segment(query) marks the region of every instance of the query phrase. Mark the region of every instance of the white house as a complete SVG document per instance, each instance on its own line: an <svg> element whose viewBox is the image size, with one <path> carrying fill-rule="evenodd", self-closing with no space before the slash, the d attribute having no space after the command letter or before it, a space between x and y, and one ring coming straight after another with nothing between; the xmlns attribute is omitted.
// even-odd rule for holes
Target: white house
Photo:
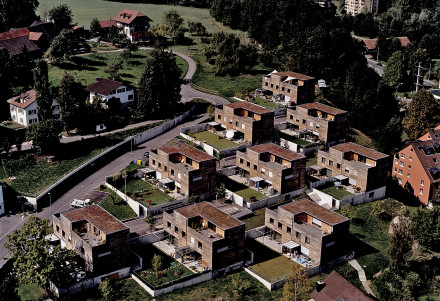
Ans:
<svg viewBox="0 0 440 301"><path fill-rule="evenodd" d="M128 106L133 104L134 100L134 91L133 87L129 86L117 81L106 79L101 78L97 78L95 82L85 88L86 91L90 92L90 103L94 102L96 96L101 102L106 103L110 99L114 97L119 99L121 103L121 108Z"/></svg>
<svg viewBox="0 0 440 301"><path fill-rule="evenodd" d="M38 108L36 100L36 91L32 89L8 100L8 102L10 105L10 113L11 119L15 122L27 127L28 126L39 121L38 114ZM54 118L59 119L60 115L59 105L56 100L53 100L52 107L52 113Z"/></svg>
<svg viewBox="0 0 440 301"><path fill-rule="evenodd" d="M138 11L126 9L116 15L112 20L116 22L116 26L125 34L130 41L148 41L150 38L149 24L151 20L150 18Z"/></svg>
<svg viewBox="0 0 440 301"><path fill-rule="evenodd" d="M1 182L0 184L0 216L4 214L5 213L5 209L3 193L3 187Z"/></svg>

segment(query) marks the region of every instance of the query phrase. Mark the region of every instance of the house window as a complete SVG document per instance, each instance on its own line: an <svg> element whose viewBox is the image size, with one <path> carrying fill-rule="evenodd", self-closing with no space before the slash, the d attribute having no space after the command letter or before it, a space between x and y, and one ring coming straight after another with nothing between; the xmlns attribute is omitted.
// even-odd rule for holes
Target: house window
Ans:
<svg viewBox="0 0 440 301"><path fill-rule="evenodd" d="M400 162L399 166L404 167L404 162L400 161Z"/></svg>
<svg viewBox="0 0 440 301"><path fill-rule="evenodd" d="M162 166L161 162L159 162L158 165L159 168L163 167Z"/></svg>
<svg viewBox="0 0 440 301"><path fill-rule="evenodd" d="M265 82L265 86L268 86L268 82Z"/></svg>
<svg viewBox="0 0 440 301"><path fill-rule="evenodd" d="M257 169L257 165L254 164L253 167L253 168L256 172Z"/></svg>
<svg viewBox="0 0 440 301"><path fill-rule="evenodd" d="M270 170L269 172L269 177L272 178L273 176L273 174Z"/></svg>
<svg viewBox="0 0 440 301"><path fill-rule="evenodd" d="M184 239L186 236L186 232L184 231L182 231L181 234Z"/></svg>
<svg viewBox="0 0 440 301"><path fill-rule="evenodd" d="M174 175L175 173L175 172L172 168L171 170L171 175Z"/></svg>
<svg viewBox="0 0 440 301"><path fill-rule="evenodd" d="M277 91L279 88L279 86L277 84L276 87Z"/></svg>
<svg viewBox="0 0 440 301"><path fill-rule="evenodd" d="M404 159L405 159L405 154L403 153L401 153L401 158Z"/></svg>
<svg viewBox="0 0 440 301"><path fill-rule="evenodd" d="M407 177L410 178L410 173L409 174L408 172Z"/></svg>
<svg viewBox="0 0 440 301"><path fill-rule="evenodd" d="M337 165L337 169L340 169L341 168L341 164L337 163L336 167Z"/></svg>
<svg viewBox="0 0 440 301"><path fill-rule="evenodd" d="M409 160L412 161L412 157L410 155Z"/></svg>
<svg viewBox="0 0 440 301"><path fill-rule="evenodd" d="M282 223L280 222L278 222L278 229L282 229Z"/></svg>
<svg viewBox="0 0 440 301"><path fill-rule="evenodd" d="M347 173L351 172L350 171L348 167L345 167L345 172Z"/></svg>
<svg viewBox="0 0 440 301"><path fill-rule="evenodd" d="M240 163L241 164L245 163L244 162L242 158L241 157L239 161Z"/></svg>
<svg viewBox="0 0 440 301"><path fill-rule="evenodd" d="M301 121L300 120L297 116L296 121L297 122Z"/></svg>
<svg viewBox="0 0 440 301"><path fill-rule="evenodd" d="M374 192L370 192L369 194L369 198L373 198L374 196Z"/></svg>
<svg viewBox="0 0 440 301"><path fill-rule="evenodd" d="M223 117L224 122L227 122L227 118L225 117Z"/></svg>
<svg viewBox="0 0 440 301"><path fill-rule="evenodd" d="M394 170L395 174L397 171L397 167L395 167Z"/></svg>
<svg viewBox="0 0 440 301"><path fill-rule="evenodd" d="M293 120L293 115L289 115L290 120Z"/></svg>
<svg viewBox="0 0 440 301"><path fill-rule="evenodd" d="M62 230L62 236L65 237L65 232L66 231Z"/></svg>
<svg viewBox="0 0 440 301"><path fill-rule="evenodd" d="M329 160L329 166L333 166L333 161L331 160Z"/></svg>
<svg viewBox="0 0 440 301"><path fill-rule="evenodd" d="M301 237L301 233L300 232L296 232L296 238L300 239Z"/></svg>
<svg viewBox="0 0 440 301"><path fill-rule="evenodd" d="M178 229L179 230L177 226L174 227L174 232L177 233L178 233Z"/></svg>
<svg viewBox="0 0 440 301"><path fill-rule="evenodd" d="M423 195L423 189L420 189L419 194L422 195Z"/></svg>
<svg viewBox="0 0 440 301"><path fill-rule="evenodd" d="M219 113L217 116L217 119L221 120L219 119L221 119L221 115Z"/></svg>
<svg viewBox="0 0 440 301"><path fill-rule="evenodd" d="M193 245L195 242L195 241L194 237L192 237L191 236L190 241Z"/></svg>
<svg viewBox="0 0 440 301"><path fill-rule="evenodd" d="M250 162L248 160L246 165L248 166L246 167L250 167Z"/></svg>
<svg viewBox="0 0 440 301"><path fill-rule="evenodd" d="M181 179L181 175L182 174L178 173L178 179Z"/></svg>
<svg viewBox="0 0 440 301"><path fill-rule="evenodd" d="M398 178L398 183L401 184L402 184L402 179L400 178Z"/></svg>
<svg viewBox="0 0 440 301"><path fill-rule="evenodd" d="M203 245L202 242L198 241L198 247L199 249L203 249Z"/></svg>
<svg viewBox="0 0 440 301"><path fill-rule="evenodd" d="M135 95L132 94L128 95L128 100L133 100L134 96Z"/></svg>
<svg viewBox="0 0 440 301"><path fill-rule="evenodd" d="M154 165L156 165L156 162L153 158L152 163Z"/></svg>
<svg viewBox="0 0 440 301"><path fill-rule="evenodd" d="M411 169L411 165L408 165L408 169Z"/></svg>
<svg viewBox="0 0 440 301"><path fill-rule="evenodd" d="M398 160L399 162L398 158L395 158L395 164L398 164Z"/></svg>
<svg viewBox="0 0 440 301"><path fill-rule="evenodd" d="M357 170L353 170L353 175L357 176Z"/></svg>
<svg viewBox="0 0 440 301"><path fill-rule="evenodd" d="M164 166L164 171L167 171L167 166Z"/></svg>
<svg viewBox="0 0 440 301"><path fill-rule="evenodd" d="M265 168L262 168L261 171L262 174L265 174Z"/></svg>
<svg viewBox="0 0 440 301"><path fill-rule="evenodd" d="M59 232L59 227L60 226L56 225L56 231Z"/></svg>
<svg viewBox="0 0 440 301"><path fill-rule="evenodd" d="M398 174L399 172L399 175L403 175L403 170L399 170Z"/></svg>
<svg viewBox="0 0 440 301"><path fill-rule="evenodd" d="M171 224L168 220L167 225L168 226L166 227L171 228Z"/></svg>
<svg viewBox="0 0 440 301"><path fill-rule="evenodd" d="M318 130L320 127L320 125L317 124L316 127Z"/></svg>
<svg viewBox="0 0 440 301"><path fill-rule="evenodd" d="M235 126L239 127L237 126L239 126L239 123L237 122L235 122Z"/></svg>
<svg viewBox="0 0 440 301"><path fill-rule="evenodd" d="M273 84L271 83L270 87L273 88Z"/></svg>
<svg viewBox="0 0 440 301"><path fill-rule="evenodd" d="M245 124L243 124L241 125L242 129L245 129Z"/></svg>
<svg viewBox="0 0 440 301"><path fill-rule="evenodd" d="M229 119L229 124L232 124L232 119Z"/></svg>
<svg viewBox="0 0 440 301"><path fill-rule="evenodd" d="M322 163L326 163L326 158L322 157L321 161Z"/></svg>
<svg viewBox="0 0 440 301"><path fill-rule="evenodd" d="M291 227L287 227L287 233L289 233L290 235L291 231Z"/></svg>
<svg viewBox="0 0 440 301"><path fill-rule="evenodd" d="M292 90L288 89L287 92L290 93L290 91Z"/></svg>
<svg viewBox="0 0 440 301"><path fill-rule="evenodd" d="M310 124L310 127L313 127L314 123L313 125L313 122L308 123Z"/></svg>
<svg viewBox="0 0 440 301"><path fill-rule="evenodd" d="M421 184L419 185L424 186L424 180L421 180Z"/></svg>
<svg viewBox="0 0 440 301"><path fill-rule="evenodd" d="M269 219L269 223L273 225L274 224L274 220L275 219L271 218Z"/></svg>
<svg viewBox="0 0 440 301"><path fill-rule="evenodd" d="M310 238L306 236L305 238L305 242L308 244L310 244Z"/></svg>
<svg viewBox="0 0 440 301"><path fill-rule="evenodd" d="M193 180L193 182L197 181L202 180L202 176L197 176L199 177L194 177Z"/></svg>
<svg viewBox="0 0 440 301"><path fill-rule="evenodd" d="M285 91L285 87L282 87L282 91Z"/></svg>

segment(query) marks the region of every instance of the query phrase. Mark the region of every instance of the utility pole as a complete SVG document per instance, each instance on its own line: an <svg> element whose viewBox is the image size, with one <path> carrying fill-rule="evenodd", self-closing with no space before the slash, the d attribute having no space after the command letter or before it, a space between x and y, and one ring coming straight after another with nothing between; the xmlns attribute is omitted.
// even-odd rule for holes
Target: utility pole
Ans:
<svg viewBox="0 0 440 301"><path fill-rule="evenodd" d="M420 85L421 86L423 87L423 75L422 77L421 72L422 66L421 68L421 63L419 62L417 74L416 89L416 94L419 90ZM421 79L421 84L420 82Z"/></svg>

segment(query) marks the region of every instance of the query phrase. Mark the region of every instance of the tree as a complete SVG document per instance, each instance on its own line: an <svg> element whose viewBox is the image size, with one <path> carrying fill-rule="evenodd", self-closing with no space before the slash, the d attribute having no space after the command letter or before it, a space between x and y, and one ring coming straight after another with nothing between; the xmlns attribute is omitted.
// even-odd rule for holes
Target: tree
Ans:
<svg viewBox="0 0 440 301"><path fill-rule="evenodd" d="M0 32L8 31L12 28L16 28L25 27L29 26L33 21L37 19L35 12L39 4L38 0L2 0L0 3Z"/></svg>
<svg viewBox="0 0 440 301"><path fill-rule="evenodd" d="M62 125L58 120L52 119L47 119L33 124L27 128L26 133L26 141L32 141L32 148L36 150L38 153L46 155L55 153L57 149L60 142Z"/></svg>
<svg viewBox="0 0 440 301"><path fill-rule="evenodd" d="M243 279L243 278L240 274L236 273L231 278L231 287L234 297L238 298L244 295L246 295L247 291L252 287L251 283L247 280Z"/></svg>
<svg viewBox="0 0 440 301"><path fill-rule="evenodd" d="M57 6L52 8L49 12L49 16L50 18L59 29L70 29L73 25L72 21L73 17L72 12L70 8L67 4L61 4Z"/></svg>
<svg viewBox="0 0 440 301"><path fill-rule="evenodd" d="M352 206L348 203L345 203L340 209L340 214L350 219L350 220L354 218L356 214Z"/></svg>
<svg viewBox="0 0 440 301"><path fill-rule="evenodd" d="M180 15L176 10L171 10L169 11L164 13L162 17L162 26L163 24L165 30L165 34L166 34L172 38L173 45L181 41L184 31L183 26L182 28L183 23L183 19Z"/></svg>
<svg viewBox="0 0 440 301"><path fill-rule="evenodd" d="M216 194L217 198L221 198L219 199L225 198L226 194L226 190L225 186L221 184L220 186L216 188Z"/></svg>
<svg viewBox="0 0 440 301"><path fill-rule="evenodd" d="M157 221L155 216L150 212L145 219L145 220L148 224L150 227L150 229L154 230L155 225Z"/></svg>
<svg viewBox="0 0 440 301"><path fill-rule="evenodd" d="M297 296L302 293L308 292L311 288L309 282L308 277L305 271L301 266L297 264L293 264L291 268L291 272L283 288L283 293L281 301L288 301L297 300Z"/></svg>
<svg viewBox="0 0 440 301"><path fill-rule="evenodd" d="M440 251L440 208L434 206L434 210L423 210L419 209L416 213L411 216L411 231L415 239L422 245L429 249L437 252Z"/></svg>
<svg viewBox="0 0 440 301"><path fill-rule="evenodd" d="M120 31L117 27L113 26L108 31L106 39L114 45L117 44L123 44L127 43L128 40L126 35Z"/></svg>
<svg viewBox="0 0 440 301"><path fill-rule="evenodd" d="M180 93L180 70L177 65L172 52L167 52L163 49L155 49L151 52L151 56L147 60L146 65L139 82L137 105L138 112L145 118L154 116L154 118L163 117L169 117L174 110L181 98Z"/></svg>
<svg viewBox="0 0 440 301"><path fill-rule="evenodd" d="M60 80L58 95L58 100L60 107L62 119L66 132L76 128L82 128L82 122L81 120L84 115L86 111L86 94L84 88L72 75L67 73L63 73Z"/></svg>
<svg viewBox="0 0 440 301"><path fill-rule="evenodd" d="M431 93L423 89L416 93L411 103L409 104L407 112L403 120L403 124L404 128L410 139L414 140L418 138L426 132L430 128L435 126L439 123L440 107L437 101L436 101Z"/></svg>
<svg viewBox="0 0 440 301"><path fill-rule="evenodd" d="M91 21L90 26L90 30L93 35L98 35L100 33L101 29L101 27L98 19L96 18L95 18Z"/></svg>
<svg viewBox="0 0 440 301"><path fill-rule="evenodd" d="M38 110L39 119L40 121L49 119L53 117L52 113L52 109L53 97L52 98L50 83L48 77L48 67L46 61L42 60L36 60L36 66L33 70L34 78L34 87L36 91L36 99Z"/></svg>
<svg viewBox="0 0 440 301"><path fill-rule="evenodd" d="M405 75L406 70L403 61L403 57L401 51L396 51L398 52L394 52L388 60L386 65L383 71L383 81L391 87L396 88L403 82Z"/></svg>
<svg viewBox="0 0 440 301"><path fill-rule="evenodd" d="M65 266L67 261L73 256L73 252L64 248L60 248L59 246L51 247L45 237L48 232L49 224L48 218L44 220L32 215L23 226L20 230L15 230L12 234L8 235L8 241L4 246L9 250L13 264L14 271L21 282L28 283L39 283L47 289L49 285L49 280L58 285L63 285L71 278Z"/></svg>
<svg viewBox="0 0 440 301"><path fill-rule="evenodd" d="M108 278L104 279L106 280L101 281L101 282L98 287L99 290L104 299L104 300L108 300L111 295L112 295L114 291L111 285L110 279Z"/></svg>
<svg viewBox="0 0 440 301"><path fill-rule="evenodd" d="M117 79L119 76L119 72L124 66L123 62L121 61L116 61L118 62L114 62L110 63L104 71L104 72L108 73L109 77L112 79Z"/></svg>
<svg viewBox="0 0 440 301"><path fill-rule="evenodd" d="M214 120L215 108L213 105L209 105L207 108L206 114L207 112L208 117L210 120Z"/></svg>
<svg viewBox="0 0 440 301"><path fill-rule="evenodd" d="M205 26L200 22L192 22L188 21L188 28L189 32L190 32L199 36L206 35L207 35L207 31Z"/></svg>
<svg viewBox="0 0 440 301"><path fill-rule="evenodd" d="M75 34L73 31L67 29L63 29L54 39L51 45L47 51L45 55L48 59L50 63L56 64L60 64L67 60L70 60L73 54L74 54L80 49L89 47L84 38Z"/></svg>
<svg viewBox="0 0 440 301"><path fill-rule="evenodd" d="M163 267L163 257L161 255L155 254L154 255L151 262L152 264L153 269L156 271L156 278L158 278L158 273Z"/></svg>
<svg viewBox="0 0 440 301"><path fill-rule="evenodd" d="M394 153L399 150L402 143L401 136L403 129L401 118L397 115L396 115L390 119L388 123L384 126L377 127L373 135L374 137L374 144L380 151L385 153L390 154Z"/></svg>
<svg viewBox="0 0 440 301"><path fill-rule="evenodd" d="M407 268L409 265L409 259L412 253L412 247L413 239L411 233L411 228L410 221L409 217L405 216L398 216L398 222L392 224L393 233L390 238L390 244L388 249L388 253L390 260L390 266L397 269L402 268Z"/></svg>

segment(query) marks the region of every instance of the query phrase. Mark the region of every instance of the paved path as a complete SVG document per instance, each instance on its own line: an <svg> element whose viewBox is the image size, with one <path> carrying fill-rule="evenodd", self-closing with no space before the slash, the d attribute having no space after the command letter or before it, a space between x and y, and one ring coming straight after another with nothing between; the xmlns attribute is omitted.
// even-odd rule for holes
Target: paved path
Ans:
<svg viewBox="0 0 440 301"><path fill-rule="evenodd" d="M356 259L354 259L349 261L349 264L355 268L358 272L360 281L361 281L363 286L368 294L375 296L369 285L369 281L367 279L365 272Z"/></svg>

